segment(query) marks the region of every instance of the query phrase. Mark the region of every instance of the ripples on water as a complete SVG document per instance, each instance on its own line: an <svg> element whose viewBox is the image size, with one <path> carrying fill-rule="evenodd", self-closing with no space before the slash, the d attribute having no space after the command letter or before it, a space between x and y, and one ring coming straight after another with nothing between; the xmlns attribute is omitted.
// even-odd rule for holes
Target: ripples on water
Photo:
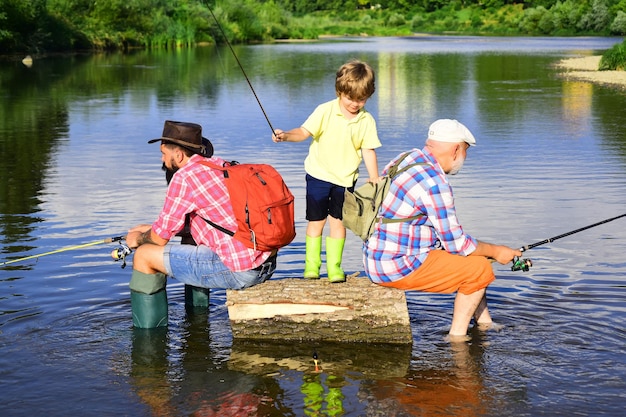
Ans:
<svg viewBox="0 0 626 417"><path fill-rule="evenodd" d="M453 296L407 293L414 343L408 347L303 343L254 344L231 340L224 290L212 291L209 314L185 311L183 285L169 280L170 326L161 332L132 329L128 288L131 265L123 270L109 255L115 244L99 245L0 268L0 410L7 415L267 415L415 416L420 415L495 416L622 415L626 374L624 313L626 263L623 254L626 218L534 248L523 254L535 264L528 272L512 272L509 266L493 265L498 279L488 290L491 313L503 329L484 333L473 329L469 343L446 343ZM468 232L484 240L521 247L621 214L624 209L624 114L613 111L625 106L623 93L560 80L546 68L559 57L605 49L608 41L587 39L511 39L441 38L420 41L399 39L303 45L268 45L238 49L275 127L288 129L303 121L314 105L332 97L332 73L347 57L360 56L377 66L378 91L367 107L377 117L384 145L378 154L381 165L403 150L420 145L427 123L438 117L457 117L471 126L480 144L471 150L462 173L452 179L461 220ZM157 147L144 142L159 135L164 118L200 121L220 156L245 162L260 160L278 167L296 197L297 239L282 251L276 279L302 275L304 248L304 184L302 166L308 144L271 144L268 127L234 65L231 75L213 74L215 65L199 55L201 93L191 88L171 97L165 92L139 81L120 96L116 83L106 85L112 92L77 94L68 83L68 121L51 156L37 203L31 212L3 212L2 258L26 256L123 234L129 226L151 221L161 208L164 186ZM344 255L345 272L362 271L359 239L349 234ZM174 64L130 55L133 70L158 80L157 70ZM457 68L463 79L459 87L453 78L437 79L437 73ZM429 73L423 58L436 56L440 67ZM493 53L506 71L491 72ZM319 354L321 370L315 371L312 352ZM525 56L524 64L507 50ZM221 61L220 72L231 67Z"/></svg>

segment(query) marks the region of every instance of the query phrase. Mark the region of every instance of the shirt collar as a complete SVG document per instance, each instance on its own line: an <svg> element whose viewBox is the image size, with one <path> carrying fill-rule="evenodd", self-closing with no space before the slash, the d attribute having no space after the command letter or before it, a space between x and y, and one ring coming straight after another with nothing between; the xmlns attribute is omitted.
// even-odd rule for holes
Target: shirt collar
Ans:
<svg viewBox="0 0 626 417"><path fill-rule="evenodd" d="M431 163L435 168L443 174L445 175L445 173L433 154L429 151L427 147L422 148L422 152L426 160Z"/></svg>
<svg viewBox="0 0 626 417"><path fill-rule="evenodd" d="M345 117L342 112L340 106L340 98L338 97L334 100L333 105L333 112L338 116L345 118ZM352 119L348 120L349 123L353 123L359 121L366 113L366 111L364 107L359 110L359 111L356 116Z"/></svg>

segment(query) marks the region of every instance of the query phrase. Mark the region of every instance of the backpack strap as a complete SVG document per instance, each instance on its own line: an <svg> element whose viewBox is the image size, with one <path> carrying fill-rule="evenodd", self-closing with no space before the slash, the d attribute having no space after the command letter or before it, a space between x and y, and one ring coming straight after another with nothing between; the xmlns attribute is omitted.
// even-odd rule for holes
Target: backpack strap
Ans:
<svg viewBox="0 0 626 417"><path fill-rule="evenodd" d="M235 165L239 165L239 162L235 161L228 161L224 162L224 166L221 166L207 160L202 160L204 161L198 161L199 164L215 169L225 172L224 173L225 178L229 177L228 176L227 169Z"/></svg>
<svg viewBox="0 0 626 417"><path fill-rule="evenodd" d="M212 221L201 216L199 216L199 217L212 226L216 229L217 229L226 234L232 236L230 237L234 236L235 233L213 222Z"/></svg>
<svg viewBox="0 0 626 417"><path fill-rule="evenodd" d="M398 172L398 168L401 163L409 156L411 152L410 151L403 154L389 169L387 175L390 179L392 179L403 172L408 169L411 165L405 167Z"/></svg>
<svg viewBox="0 0 626 417"><path fill-rule="evenodd" d="M388 177L392 180L404 172L412 167L419 165L428 165L425 163L416 163L410 164L406 166L399 170L398 169L400 165L411 153L410 151L405 153L397 160L395 164L390 167L388 171Z"/></svg>
<svg viewBox="0 0 626 417"><path fill-rule="evenodd" d="M224 173L224 177L227 178L228 176L227 170L229 166L240 164L236 161L226 162L227 166L220 166L211 162L205 160L197 162L208 167L222 171ZM235 232L229 230L215 223L210 220L198 215L202 219L216 229L230 236L234 236Z"/></svg>
<svg viewBox="0 0 626 417"><path fill-rule="evenodd" d="M420 166L427 165L426 163L416 163L410 164L406 166L399 170L398 168L402 161L408 157L411 153L410 151L403 154L393 166L391 166L388 172L388 176L391 181L398 176L409 169L415 166L422 165ZM407 218L387 218L381 217L381 222L385 224L394 223L409 222L425 216L421 213Z"/></svg>

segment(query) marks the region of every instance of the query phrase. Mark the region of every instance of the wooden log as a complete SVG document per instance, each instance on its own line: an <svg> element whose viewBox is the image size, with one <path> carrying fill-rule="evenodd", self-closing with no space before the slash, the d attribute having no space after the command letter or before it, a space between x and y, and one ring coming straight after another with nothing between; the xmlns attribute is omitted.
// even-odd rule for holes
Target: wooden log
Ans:
<svg viewBox="0 0 626 417"><path fill-rule="evenodd" d="M357 342L377 343L408 344L412 343L412 338L405 292L397 289L382 287L372 283L369 279L349 276L345 283L331 283L327 280L287 279L269 280L262 284L242 290L227 290L227 306L234 339L269 340Z"/></svg>

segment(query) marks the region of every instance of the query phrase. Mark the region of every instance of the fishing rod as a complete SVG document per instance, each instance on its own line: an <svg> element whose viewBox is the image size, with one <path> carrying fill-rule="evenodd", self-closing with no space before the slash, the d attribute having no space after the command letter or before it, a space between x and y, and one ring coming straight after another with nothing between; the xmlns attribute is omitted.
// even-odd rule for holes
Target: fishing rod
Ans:
<svg viewBox="0 0 626 417"><path fill-rule="evenodd" d="M535 243L520 247L519 251L524 252L535 247L548 243L550 243L556 240L588 229L594 227L610 222L623 217L626 217L626 213L613 217L587 226L568 232L549 238L543 240ZM515 257L513 261L513 265L511 268L512 271L528 271L532 265L532 261L529 259L520 259L519 257Z"/></svg>
<svg viewBox="0 0 626 417"><path fill-rule="evenodd" d="M264 108L251 83L243 67L226 35L226 34L214 13L208 3L209 2L205 2L205 4L216 23L227 45L232 53L244 76L264 116L273 134L275 134L275 131Z"/></svg>
<svg viewBox="0 0 626 417"><path fill-rule="evenodd" d="M68 247L43 253L20 258L2 262L0 266L4 266L10 264L23 261L38 258L44 256L50 255L67 251L74 250L96 245L108 243L119 242L123 240L126 236L118 236L114 237L108 238L105 239L83 244ZM120 243L120 247L128 247L125 245ZM119 253L121 254L126 251L123 250ZM122 259L121 257L117 259L114 257L115 260Z"/></svg>

